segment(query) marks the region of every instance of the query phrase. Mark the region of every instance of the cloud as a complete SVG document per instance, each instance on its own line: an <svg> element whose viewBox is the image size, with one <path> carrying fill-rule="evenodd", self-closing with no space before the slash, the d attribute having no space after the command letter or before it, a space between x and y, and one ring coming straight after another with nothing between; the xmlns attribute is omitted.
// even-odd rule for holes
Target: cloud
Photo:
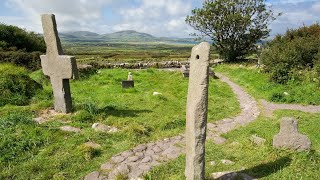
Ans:
<svg viewBox="0 0 320 180"><path fill-rule="evenodd" d="M320 2L313 1L291 0L286 0L287 4L284 4L281 0L281 4L278 4L274 5L274 10L277 12L282 12L283 14L282 16L278 17L276 21L274 21L271 25L272 32L272 36L276 34L280 34L285 33L286 29L291 29L298 28L304 25L310 25L320 20L320 14L318 13L320 10Z"/></svg>
<svg viewBox="0 0 320 180"><path fill-rule="evenodd" d="M191 29L191 28L186 25L185 21L185 17L191 12L192 6L192 0L158 0L154 1L148 0L141 0L139 5L122 9L120 12L123 20L121 24L117 24L113 29L116 30L120 30L131 29L144 32L153 34L157 36L182 36L187 37Z"/></svg>
<svg viewBox="0 0 320 180"><path fill-rule="evenodd" d="M192 0L116 0L118 1L112 0L6 0L6 6L17 12L20 12L21 16L14 17L6 16L0 16L0 21L9 24L18 25L32 31L42 32L40 14L47 13L55 13L59 31L71 31L86 30L101 33L107 33L122 30L135 30L152 34L158 36L187 36L190 29L184 22L184 18L191 12ZM116 21L112 19L118 19Z"/></svg>
<svg viewBox="0 0 320 180"><path fill-rule="evenodd" d="M80 30L94 30L100 22L101 24L103 7L112 2L109 0L95 0L94 3L89 0L7 0L6 5L17 11L21 12L23 14L23 18L8 18L4 19L4 21L22 24L28 23L30 25L24 25L30 30L40 32L42 31L41 24L40 14L49 13L54 13L56 16L58 27L60 31Z"/></svg>

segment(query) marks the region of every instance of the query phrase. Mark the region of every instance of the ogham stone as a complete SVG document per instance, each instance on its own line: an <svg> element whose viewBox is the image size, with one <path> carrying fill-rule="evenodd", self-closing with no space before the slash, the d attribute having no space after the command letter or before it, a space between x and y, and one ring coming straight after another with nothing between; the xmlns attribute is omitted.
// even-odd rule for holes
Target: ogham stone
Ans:
<svg viewBox="0 0 320 180"><path fill-rule="evenodd" d="M206 133L207 119L208 97L208 79L210 48L210 43L204 42L194 47L193 47L191 56L190 65L190 72L188 90L186 113L186 164L185 175L187 180L201 180L205 178L205 147Z"/></svg>
<svg viewBox="0 0 320 180"><path fill-rule="evenodd" d="M72 102L69 81L69 79L75 78L78 76L78 72L75 57L71 56L67 56L63 55L63 52L57 29L55 18L54 14L45 14L41 16L44 35L45 42L47 47L46 54L40 56L41 60L41 64L44 74L50 77L51 82L54 96L54 106L55 110L60 112L67 113L71 112L72 108Z"/></svg>

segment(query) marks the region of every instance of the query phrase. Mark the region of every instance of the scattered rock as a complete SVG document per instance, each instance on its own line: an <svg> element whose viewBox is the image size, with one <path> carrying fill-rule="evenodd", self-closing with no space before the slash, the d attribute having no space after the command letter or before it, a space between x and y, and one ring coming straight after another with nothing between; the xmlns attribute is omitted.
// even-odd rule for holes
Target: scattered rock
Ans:
<svg viewBox="0 0 320 180"><path fill-rule="evenodd" d="M229 165L235 164L233 161L225 159L222 159L221 162L222 164Z"/></svg>
<svg viewBox="0 0 320 180"><path fill-rule="evenodd" d="M49 121L52 117L59 115L63 115L63 113L56 112L54 109L44 109L46 110L42 110L39 114L39 117L34 118L32 119L38 123L38 124L42 124Z"/></svg>
<svg viewBox="0 0 320 180"><path fill-rule="evenodd" d="M297 121L295 118L291 117L285 117L281 119L280 126L280 131L273 139L273 147L276 148L286 148L294 150L299 151L309 150L311 147L311 142L309 138L305 135L299 133L298 130Z"/></svg>
<svg viewBox="0 0 320 180"><path fill-rule="evenodd" d="M106 177L102 175L97 171L95 171L91 173L84 177L84 180L101 180L106 179Z"/></svg>
<svg viewBox="0 0 320 180"><path fill-rule="evenodd" d="M81 132L81 129L70 126L63 126L59 128L61 129L60 130L68 132L74 132L78 133Z"/></svg>
<svg viewBox="0 0 320 180"><path fill-rule="evenodd" d="M162 93L158 92L153 92L153 96L162 95Z"/></svg>
<svg viewBox="0 0 320 180"><path fill-rule="evenodd" d="M259 146L264 144L266 140L265 139L260 137L256 135L252 135L250 138L251 141L255 144Z"/></svg>
<svg viewBox="0 0 320 180"><path fill-rule="evenodd" d="M98 132L104 132L113 133L118 131L118 129L114 127L109 126L99 123L94 123L92 126L93 129Z"/></svg>
<svg viewBox="0 0 320 180"><path fill-rule="evenodd" d="M212 166L215 166L216 164L216 162L215 161L211 161L209 164Z"/></svg>
<svg viewBox="0 0 320 180"><path fill-rule="evenodd" d="M213 142L216 144L221 145L223 144L228 140L220 136L217 136L213 138Z"/></svg>
<svg viewBox="0 0 320 180"><path fill-rule="evenodd" d="M83 144L84 146L93 148L94 149L100 149L101 147L101 145L93 142L87 142Z"/></svg>
<svg viewBox="0 0 320 180"><path fill-rule="evenodd" d="M114 166L115 165L109 162L108 163L102 164L100 168L102 170L111 170Z"/></svg>
<svg viewBox="0 0 320 180"><path fill-rule="evenodd" d="M211 174L211 176L213 179L226 180L234 180L238 179L247 180L254 180L254 178L246 174L237 172L228 171L226 172L218 172Z"/></svg>
<svg viewBox="0 0 320 180"><path fill-rule="evenodd" d="M115 164L123 162L125 159L124 157L120 156L116 156L111 158L112 162L117 163Z"/></svg>

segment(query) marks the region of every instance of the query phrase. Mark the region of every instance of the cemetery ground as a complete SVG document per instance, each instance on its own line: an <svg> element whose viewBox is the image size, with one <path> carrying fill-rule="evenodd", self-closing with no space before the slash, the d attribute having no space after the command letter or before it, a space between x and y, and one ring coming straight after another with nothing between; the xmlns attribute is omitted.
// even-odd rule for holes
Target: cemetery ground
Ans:
<svg viewBox="0 0 320 180"><path fill-rule="evenodd" d="M30 105L22 106L7 105L0 108L0 132L2 137L0 141L1 154L0 159L0 179L79 179L91 172L96 170L112 156L116 154L132 148L142 143L152 142L184 133L185 125L185 110L188 80L182 77L181 73L153 69L143 70L131 70L135 81L135 87L130 89L122 89L120 82L126 78L129 70L114 69L110 70L105 69L71 82L71 89L74 107L74 113L65 115L58 114L50 118L48 122L37 124L33 119L52 107L53 102L51 86L48 79L42 75L41 70L29 74L32 78L43 85L43 89L38 92L31 101ZM288 110L277 110L270 116L261 113L258 119L244 127L232 131L223 135L227 140L224 144L218 145L208 139L206 145L206 178L210 178L212 173L224 171L242 171L256 178L275 179L317 179L320 172L320 139L319 130L320 114ZM265 99L271 102L320 105L318 83L306 78L301 82L291 82L287 85L282 85L270 83L266 74L260 73L253 64L246 65L236 64L214 66L214 71L222 73L238 84L259 102L259 99ZM218 79L211 78L209 86L209 98L208 121L213 122L228 117L234 117L240 113L239 102L229 86ZM276 150L272 148L272 137L279 132L279 119L286 116L295 116L299 121L299 131L310 138L312 142L312 150L304 152L295 152L287 150ZM147 179L184 179L185 154L176 159L155 168L144 177ZM91 128L92 124L97 122L118 128L118 132L112 133L96 132ZM81 133L63 132L59 128L67 125L80 128ZM252 135L256 135L267 140L263 144L257 145L250 140ZM101 148L96 149L85 146L86 141L100 144ZM223 158L234 162L230 164L220 163ZM161 94L154 96L152 92L160 92ZM258 107L262 109L260 102Z"/></svg>
<svg viewBox="0 0 320 180"><path fill-rule="evenodd" d="M139 144L158 140L183 133L185 126L185 109L188 79L183 78L179 72L173 72L161 71L153 69L132 71L135 82L135 88L127 89L122 89L121 81L126 78L129 70L113 69L115 70L100 70L97 74L70 82L74 106L74 113L65 115L58 115L39 125L31 117L37 117L47 109L53 106L51 87L49 80L43 76L41 70L29 74L34 79L44 85L42 89L32 100L31 104L27 106L15 106L9 105L1 107L1 140L0 179L33 179L37 178L42 179L58 178L77 179L96 169L113 155L134 147ZM239 104L231 90L227 85L215 79L211 79L209 102L211 106L208 117L211 122L230 116L234 116L240 112ZM97 122L114 127L118 127L119 131L114 133L102 133L96 132L90 127ZM62 132L59 128L68 125L82 129L80 133ZM97 150L82 145L88 141L100 144L101 148ZM154 96L153 92L162 93Z"/></svg>

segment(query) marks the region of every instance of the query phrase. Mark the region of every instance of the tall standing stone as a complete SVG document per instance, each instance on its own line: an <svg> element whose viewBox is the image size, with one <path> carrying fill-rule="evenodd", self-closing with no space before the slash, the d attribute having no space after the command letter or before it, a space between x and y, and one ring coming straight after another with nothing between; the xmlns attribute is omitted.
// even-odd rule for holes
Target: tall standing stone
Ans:
<svg viewBox="0 0 320 180"><path fill-rule="evenodd" d="M47 46L46 55L40 55L41 60L41 64L44 74L50 77L50 80L52 85L55 102L54 103L55 110L60 112L67 113L71 112L72 106L71 94L70 90L69 79L76 78L78 74L76 62L75 57L71 56L64 56L60 40L58 34L55 18L54 14L45 14L41 16L44 35L45 42Z"/></svg>
<svg viewBox="0 0 320 180"><path fill-rule="evenodd" d="M193 46L190 62L190 71L187 100L186 119L186 164L185 175L187 180L203 180L205 177L205 146L206 134L207 120L208 98L208 79L210 51L210 46L208 42L204 42L194 47Z"/></svg>

